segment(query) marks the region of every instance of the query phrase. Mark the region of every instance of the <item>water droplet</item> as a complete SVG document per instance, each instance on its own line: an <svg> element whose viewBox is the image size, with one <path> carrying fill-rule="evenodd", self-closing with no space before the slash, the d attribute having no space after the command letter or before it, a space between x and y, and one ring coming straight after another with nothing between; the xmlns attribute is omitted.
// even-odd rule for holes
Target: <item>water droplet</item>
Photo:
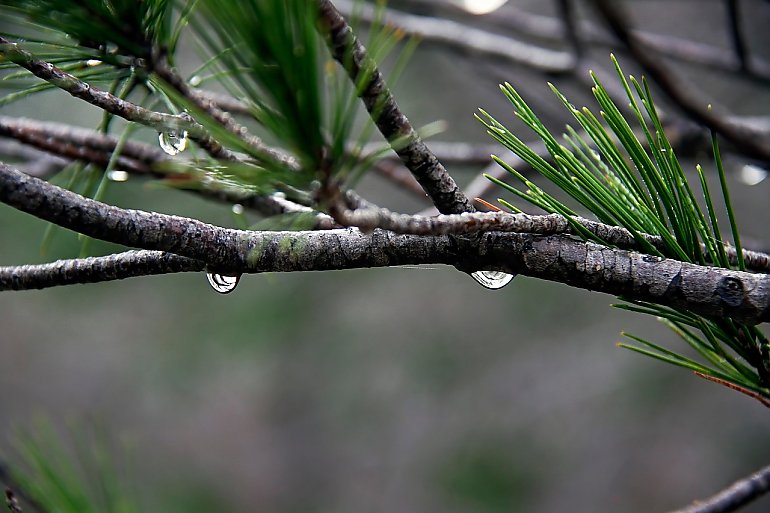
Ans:
<svg viewBox="0 0 770 513"><path fill-rule="evenodd" d="M237 215L241 215L244 213L244 209L243 205L239 204L234 204L232 207L232 212Z"/></svg>
<svg viewBox="0 0 770 513"><path fill-rule="evenodd" d="M768 174L767 170L761 167L749 164L742 166L739 175L741 181L747 185L752 186L757 185L765 180Z"/></svg>
<svg viewBox="0 0 770 513"><path fill-rule="evenodd" d="M236 287L239 282L241 275L227 275L208 272L207 275L208 282L215 291L221 294L226 294L232 292Z"/></svg>
<svg viewBox="0 0 770 513"><path fill-rule="evenodd" d="M455 3L472 14L477 14L477 15L489 13L499 8L508 1L506 0L455 0Z"/></svg>
<svg viewBox="0 0 770 513"><path fill-rule="evenodd" d="M493 290L502 288L512 281L516 274L509 274L497 271L478 271L471 273L471 277L484 287Z"/></svg>
<svg viewBox="0 0 770 513"><path fill-rule="evenodd" d="M102 61L97 59L88 59L85 64L89 67L93 67L98 66L102 64Z"/></svg>
<svg viewBox="0 0 770 513"><path fill-rule="evenodd" d="M108 179L115 182L126 182L129 178L129 173L125 171L119 170L113 170L108 173Z"/></svg>
<svg viewBox="0 0 770 513"><path fill-rule="evenodd" d="M189 84L194 87L196 87L200 85L202 81L202 78L198 75L193 75L189 80Z"/></svg>
<svg viewBox="0 0 770 513"><path fill-rule="evenodd" d="M187 143L187 131L183 130L180 132L175 131L161 132L158 137L160 146L166 154L173 156L185 150Z"/></svg>

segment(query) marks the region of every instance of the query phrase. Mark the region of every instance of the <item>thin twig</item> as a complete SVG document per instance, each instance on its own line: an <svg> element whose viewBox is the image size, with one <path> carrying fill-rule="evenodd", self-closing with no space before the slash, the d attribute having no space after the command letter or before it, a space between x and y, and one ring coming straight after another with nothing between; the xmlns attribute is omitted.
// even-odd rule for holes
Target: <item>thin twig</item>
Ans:
<svg viewBox="0 0 770 513"><path fill-rule="evenodd" d="M244 141L251 149L254 156L267 163L281 167L297 171L299 170L299 164L294 157L268 146L258 137L248 132L247 128L236 121L231 114L223 110L213 101L203 94L188 85L186 81L173 70L160 61L154 65L153 70L161 79L167 83L196 106L210 116L232 134Z"/></svg>
<svg viewBox="0 0 770 513"><path fill-rule="evenodd" d="M770 492L770 465L763 468L746 478L739 480L723 491L707 499L698 502L690 506L670 513L729 513L737 510L743 506Z"/></svg>
<svg viewBox="0 0 770 513"><path fill-rule="evenodd" d="M89 130L51 122L43 122L31 119L0 116L0 137L9 137L34 147L68 159L83 161L103 167L107 165L118 142L116 137ZM201 196L231 204L238 204L266 216L308 212L310 209L286 199L279 194L262 195L214 181L197 181L193 191ZM171 161L165 153L154 147L134 141L125 141L115 168L136 175L170 180L173 187L173 180L185 175L166 171L163 166ZM328 216L318 213L313 225L314 229L329 229L337 226ZM51 171L59 171L68 162L64 161L58 168L52 166Z"/></svg>
<svg viewBox="0 0 770 513"><path fill-rule="evenodd" d="M237 160L236 156L212 138L202 126L184 115L171 115L153 111L127 101L99 89L58 68L52 64L38 59L0 35L0 55L28 70L34 75L50 83L76 97L119 117L153 128L161 132L172 130L186 130L191 138L195 141L213 157L225 160Z"/></svg>
<svg viewBox="0 0 770 513"><path fill-rule="evenodd" d="M329 0L318 0L322 31L326 34L328 43L336 60L344 67L353 83L358 84L365 78L365 82L358 87L359 94L377 127L418 181L440 212L448 214L475 210L471 203L435 156L424 143L400 109L375 64L346 21Z"/></svg>

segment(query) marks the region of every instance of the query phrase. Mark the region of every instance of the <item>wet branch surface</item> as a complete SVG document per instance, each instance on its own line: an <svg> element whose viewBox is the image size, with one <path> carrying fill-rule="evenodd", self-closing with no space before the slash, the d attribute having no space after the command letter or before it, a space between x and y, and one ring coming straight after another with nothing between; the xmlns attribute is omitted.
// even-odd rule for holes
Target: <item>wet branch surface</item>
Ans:
<svg viewBox="0 0 770 513"><path fill-rule="evenodd" d="M0 165L0 201L20 210L91 237L136 248L168 252L203 262L210 270L225 273L312 271L425 264L448 264L464 271L497 270L555 281L577 287L680 308L711 317L729 317L748 324L770 321L770 276L699 266L601 246L561 235L544 236L535 234L491 232L462 237L445 235L429 236L405 235L379 230L366 234L354 229L342 230L283 232L261 232L226 229L183 217L118 208L80 196L19 172L6 165Z"/></svg>

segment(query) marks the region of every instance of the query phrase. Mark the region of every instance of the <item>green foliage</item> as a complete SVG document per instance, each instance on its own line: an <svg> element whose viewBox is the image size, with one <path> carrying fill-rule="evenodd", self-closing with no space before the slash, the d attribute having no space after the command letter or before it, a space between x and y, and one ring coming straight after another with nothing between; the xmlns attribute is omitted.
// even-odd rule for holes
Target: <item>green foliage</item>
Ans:
<svg viewBox="0 0 770 513"><path fill-rule="evenodd" d="M66 435L59 432L47 421L41 420L28 429L19 432L12 442L16 455L11 461L18 462L10 469L13 480L20 488L15 492L21 492L39 506L39 510L54 513L137 513L140 509L127 490L125 476L119 474L111 456L115 451L94 429L81 426L73 426Z"/></svg>
<svg viewBox="0 0 770 513"><path fill-rule="evenodd" d="M563 143L557 140L513 87L507 83L500 87L514 107L516 115L543 140L553 162L547 161L528 148L524 142L483 109L477 118L486 126L489 134L512 151L581 207L590 212L602 223L628 228L644 253L696 264L732 268L718 222L718 213L702 169L697 166L702 207L665 133L646 81L626 78L613 56L617 73L626 93L637 128L632 127L594 74L593 94L602 110L598 117L587 108L577 109L552 85L552 90L573 116L586 135L568 126ZM767 340L759 329L726 319L712 320L690 313L656 305L632 301L617 307L656 316L676 333L701 357L702 361L671 351L633 335L626 335L641 346L620 344L631 349L729 383L765 397L770 397L767 364ZM523 187L510 185L493 177L488 178L520 198L548 212L571 216L576 214L575 208L545 191L502 160L494 157ZM714 156L720 180L721 190L737 254L737 269L745 270L737 226L733 213L718 147L714 136ZM571 220L577 233L604 246L609 244ZM652 246L642 234L658 235L663 241L662 250ZM500 200L503 205L519 210L508 202Z"/></svg>
<svg viewBox="0 0 770 513"><path fill-rule="evenodd" d="M33 29L39 34L42 28L40 43L49 42L56 49L84 47L99 50L104 54L125 55L146 58L150 57L153 48L165 47L172 33L171 16L172 3L168 0L83 0L74 2L69 0L1 0L0 4L3 8L5 21L16 30ZM77 45L59 43L68 38L77 41ZM24 36L21 34L7 34L11 36Z"/></svg>

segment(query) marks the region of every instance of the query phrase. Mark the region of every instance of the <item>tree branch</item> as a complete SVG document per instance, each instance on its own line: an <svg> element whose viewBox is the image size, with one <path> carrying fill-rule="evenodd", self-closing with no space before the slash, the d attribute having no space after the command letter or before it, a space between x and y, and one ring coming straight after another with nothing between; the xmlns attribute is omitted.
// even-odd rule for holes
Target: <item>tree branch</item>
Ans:
<svg viewBox="0 0 770 513"><path fill-rule="evenodd" d="M693 120L719 133L747 156L770 162L770 147L758 141L755 134L745 125L739 125L705 107L706 101L700 99L697 91L690 85L686 86L680 83L672 71L632 33L626 23L628 17L615 2L608 0L594 0L594 4L609 26L622 43L626 45L634 57L656 83L672 101Z"/></svg>
<svg viewBox="0 0 770 513"><path fill-rule="evenodd" d="M117 145L118 139L112 136L63 124L20 118L0 116L0 137L9 137L34 147L68 159L83 161L105 167ZM287 200L277 193L272 195L260 195L231 186L210 182L202 183L193 191L207 198L230 204L240 204L265 216L272 216L290 213L309 212L311 209ZM133 141L125 141L118 159L116 168L137 175L150 176L161 179L167 179L179 176L164 170L162 165L170 160L165 153L151 146ZM314 229L327 229L335 227L334 222L325 214L318 214Z"/></svg>
<svg viewBox="0 0 770 513"><path fill-rule="evenodd" d="M691 506L671 512L673 513L729 513L737 510L743 506L764 495L770 491L770 466L767 466L748 477L736 482L726 489L719 493L709 498L702 501L697 501Z"/></svg>
<svg viewBox="0 0 770 513"><path fill-rule="evenodd" d="M401 29L408 34L417 36L424 40L445 45L449 47L466 51L477 52L493 58L527 66L548 73L567 73L572 71L576 61L570 53L545 48L523 42L507 36L497 34L448 19L406 13L387 8L384 21ZM348 0L337 0L340 10L347 14L360 14L361 18L368 23L372 23L377 17L375 10L369 3L358 6Z"/></svg>
<svg viewBox="0 0 770 513"><path fill-rule="evenodd" d="M186 130L191 138L204 148L212 157L227 160L237 160L236 156L208 135L204 127L184 115L171 115L153 111L127 101L94 87L87 83L47 62L39 60L0 35L0 55L26 69L36 76L67 92L74 97L81 99L105 111L130 121L154 128L160 132L171 130Z"/></svg>
<svg viewBox="0 0 770 513"><path fill-rule="evenodd" d="M203 262L168 253L156 251L130 251L108 256L69 260L61 260L47 264L0 267L0 291L9 290L19 290L40 289L64 285L92 283L119 280L132 277L185 272L198 272L206 269Z"/></svg>
<svg viewBox="0 0 770 513"><path fill-rule="evenodd" d="M116 208L72 193L0 164L0 201L20 210L92 237L132 247L168 252L205 262L208 268L221 273L310 271L426 264L448 264L464 271L493 270L536 277L587 289L688 310L709 317L728 317L747 324L770 321L770 275L748 273L701 266L605 247L559 235L545 236L531 234L491 232L470 237L401 235L379 230L367 235L357 230L336 230L301 232L251 232L218 227L188 218Z"/></svg>
<svg viewBox="0 0 770 513"><path fill-rule="evenodd" d="M366 81L358 87L359 94L377 127L415 177L441 213L449 214L475 210L471 203L435 156L427 147L400 109L375 64L346 21L329 0L318 0L321 23L331 50L336 60L344 67L353 83L358 84L364 76Z"/></svg>

